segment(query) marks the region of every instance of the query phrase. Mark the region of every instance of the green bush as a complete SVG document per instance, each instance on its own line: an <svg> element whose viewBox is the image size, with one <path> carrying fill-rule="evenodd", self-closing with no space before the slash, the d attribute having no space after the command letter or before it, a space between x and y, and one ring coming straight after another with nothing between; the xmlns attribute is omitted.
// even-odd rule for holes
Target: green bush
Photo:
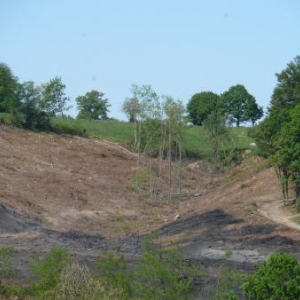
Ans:
<svg viewBox="0 0 300 300"><path fill-rule="evenodd" d="M127 264L123 256L117 251L113 251L106 254L106 255L98 260L99 278L100 282L104 285L106 291L121 291L119 299L131 299L132 293L132 273L129 269Z"/></svg>
<svg viewBox="0 0 300 300"><path fill-rule="evenodd" d="M243 289L248 299L252 300L283 300L300 299L300 266L296 258L289 254L279 252L275 252L260 266L257 267L254 275L250 276L246 283L243 285Z"/></svg>
<svg viewBox="0 0 300 300"><path fill-rule="evenodd" d="M53 248L48 255L44 258L38 258L33 262L32 266L32 270L35 276L36 282L33 288L34 292L41 295L46 292L55 288L59 284L60 280L60 275L63 269L67 266L69 262L68 253L66 250L61 249Z"/></svg>
<svg viewBox="0 0 300 300"><path fill-rule="evenodd" d="M14 253L14 251L13 247L2 247L4 248L0 248L0 279L5 279L11 276L15 273L15 271L12 265L12 261Z"/></svg>
<svg viewBox="0 0 300 300"><path fill-rule="evenodd" d="M152 237L145 240L143 247L145 251L138 263L137 267L134 272L134 289L137 299L185 299L192 291L193 287L197 287L199 293L201 289L201 278L199 270L194 266L186 262L184 258L178 250L168 250L155 245Z"/></svg>

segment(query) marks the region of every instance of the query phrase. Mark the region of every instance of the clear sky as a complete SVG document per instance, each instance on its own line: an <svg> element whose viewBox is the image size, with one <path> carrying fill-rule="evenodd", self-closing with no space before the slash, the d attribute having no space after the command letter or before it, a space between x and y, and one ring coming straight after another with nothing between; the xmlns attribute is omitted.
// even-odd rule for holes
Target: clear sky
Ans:
<svg viewBox="0 0 300 300"><path fill-rule="evenodd" d="M70 113L76 116L76 107L75 98L94 89L104 92L111 105L109 116L125 120L125 116L120 110L125 98L130 96L130 87L132 83L152 85L158 94L169 95L182 100L185 105L192 95L200 91L224 92L231 86L242 83L264 109L268 106L272 92L276 84L275 72L281 72L296 55L300 55L300 0L105 0L1 0L0 11L0 62L6 63L21 82L31 80L38 84L48 81L56 76L61 76L63 81L67 86L66 92L71 97L73 108Z"/></svg>

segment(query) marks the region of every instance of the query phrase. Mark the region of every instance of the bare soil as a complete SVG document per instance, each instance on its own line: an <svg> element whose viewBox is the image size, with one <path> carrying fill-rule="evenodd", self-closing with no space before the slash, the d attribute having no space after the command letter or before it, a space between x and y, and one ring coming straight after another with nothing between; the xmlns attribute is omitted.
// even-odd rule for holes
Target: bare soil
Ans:
<svg viewBox="0 0 300 300"><path fill-rule="evenodd" d="M142 167L137 165L138 156L120 145L101 140L29 132L0 126L0 247L7 245L14 246L18 254L16 264L21 268L35 252L46 251L53 247L68 248L72 254L87 262L92 262L104 250L118 248L129 257L140 253L140 238L147 233L158 230L161 242L167 245L177 244L183 246L187 258L204 262L222 259L227 250L232 253L228 259L242 267L264 260L273 250L285 250L297 255L300 244L300 236L298 228L289 228L287 222L282 222L285 213L281 211L281 217L277 216L281 196L277 176L272 168L263 168L264 161L248 154L244 158L242 164L225 173L213 173L203 161L188 162L182 174L182 191L185 197L179 197L176 202L168 203L163 199L154 199L133 189L130 183ZM148 168L146 159L144 168Z"/></svg>

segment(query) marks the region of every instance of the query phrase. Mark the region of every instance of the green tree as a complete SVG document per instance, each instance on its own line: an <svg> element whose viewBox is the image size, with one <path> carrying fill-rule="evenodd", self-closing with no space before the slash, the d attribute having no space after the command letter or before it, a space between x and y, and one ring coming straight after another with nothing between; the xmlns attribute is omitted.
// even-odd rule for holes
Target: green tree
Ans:
<svg viewBox="0 0 300 300"><path fill-rule="evenodd" d="M276 73L277 81L277 85L273 93L271 101L271 110L277 109L290 108L300 103L300 56L296 56L293 61L287 64L287 66L284 70L279 73Z"/></svg>
<svg viewBox="0 0 300 300"><path fill-rule="evenodd" d="M14 76L11 70L6 64L2 63L0 63L0 112L3 112L10 113L15 109L17 109L19 103L18 102L17 92L18 82L17 78Z"/></svg>
<svg viewBox="0 0 300 300"><path fill-rule="evenodd" d="M18 85L18 97L20 104L18 110L15 110L13 114L13 121L15 125L23 127L27 129L45 130L49 130L51 127L50 123L50 119L46 112L42 111L40 108L40 104L42 97L42 91L40 87L34 85L34 82L30 81Z"/></svg>
<svg viewBox="0 0 300 300"><path fill-rule="evenodd" d="M139 299L187 299L187 295L192 291L193 284L201 277L198 269L186 262L181 254L178 250L167 250L160 247L153 242L153 236L145 239L143 244L144 252L134 272L134 295ZM201 285L197 285L198 293L201 288Z"/></svg>
<svg viewBox="0 0 300 300"><path fill-rule="evenodd" d="M220 104L220 96L211 92L203 92L195 94L194 94L190 100L187 105L187 110L189 118L194 125L198 125L201 126L214 109L217 103Z"/></svg>
<svg viewBox="0 0 300 300"><path fill-rule="evenodd" d="M40 106L41 110L42 110L49 114L54 114L52 115L60 114L62 117L65 110L66 112L70 107L67 106L67 103L71 100L67 97L65 93L66 85L62 83L62 79L59 77L54 77L56 78L52 79L48 82L42 85L42 99L40 102Z"/></svg>
<svg viewBox="0 0 300 300"><path fill-rule="evenodd" d="M246 283L243 285L243 289L246 295L248 300L281 300L300 299L300 267L295 257L289 254L279 252L275 252L260 266L257 267L254 275L250 276Z"/></svg>
<svg viewBox="0 0 300 300"><path fill-rule="evenodd" d="M289 199L289 181L291 180L295 183L294 186L298 209L300 209L299 188L300 185L297 167L299 163L297 155L300 143L297 131L299 128L299 122L298 118L300 99L300 57L298 56L281 72L276 74L278 82L273 93L270 106L267 117L252 131L252 135L256 141L259 148L264 156L269 158L275 167L279 179L282 186L283 197L286 204Z"/></svg>
<svg viewBox="0 0 300 300"><path fill-rule="evenodd" d="M234 121L238 128L242 122L252 121L253 124L257 119L261 117L262 112L262 108L257 105L254 97L250 94L248 92L244 86L239 84L229 88L229 90L222 94L222 100L224 104L226 114L229 121Z"/></svg>
<svg viewBox="0 0 300 300"><path fill-rule="evenodd" d="M300 211L300 104L297 104L290 112L290 121L282 126L278 140L276 145L277 150L274 156L277 164L281 169L284 175L281 179L288 189L288 179L290 179L293 181L296 200L297 210ZM288 199L288 190L284 196Z"/></svg>
<svg viewBox="0 0 300 300"><path fill-rule="evenodd" d="M264 114L263 108L257 104L255 99L252 95L252 97L250 97L248 102L246 103L245 110L245 114L250 121L252 122L252 126L254 126L256 121L262 118Z"/></svg>
<svg viewBox="0 0 300 300"><path fill-rule="evenodd" d="M90 91L92 92L87 92L84 96L80 96L76 98L77 106L79 113L77 117L78 118L83 119L96 120L103 119L107 119L108 107L110 106L108 103L108 99L104 99L104 93L94 90Z"/></svg>

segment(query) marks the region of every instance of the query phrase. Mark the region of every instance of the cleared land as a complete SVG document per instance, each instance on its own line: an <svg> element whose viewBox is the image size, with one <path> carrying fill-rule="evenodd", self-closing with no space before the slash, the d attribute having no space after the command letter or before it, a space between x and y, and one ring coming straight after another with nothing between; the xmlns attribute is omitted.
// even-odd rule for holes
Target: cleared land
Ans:
<svg viewBox="0 0 300 300"><path fill-rule="evenodd" d="M262 260L274 250L286 250L297 255L300 244L300 237L298 231L264 217L259 211L276 205L281 196L278 181L272 168L263 167L265 162L249 154L245 156L242 164L225 174L216 174L202 161L191 161L186 163L183 175L183 187L186 197L171 204L164 201L154 201L142 196L130 187L130 182L140 169L137 165L137 156L120 145L103 140L45 134L39 134L0 126L0 186L0 246L11 245L17 249L19 255L18 268L37 252L46 251L53 247L69 248L70 252L86 262L93 261L102 251L118 247L128 256L134 256L140 252L140 236L155 230L159 230L161 241L166 244L175 243L185 247L185 255L191 259L211 261L222 257L228 249L234 254L228 259L240 263L242 267Z"/></svg>

